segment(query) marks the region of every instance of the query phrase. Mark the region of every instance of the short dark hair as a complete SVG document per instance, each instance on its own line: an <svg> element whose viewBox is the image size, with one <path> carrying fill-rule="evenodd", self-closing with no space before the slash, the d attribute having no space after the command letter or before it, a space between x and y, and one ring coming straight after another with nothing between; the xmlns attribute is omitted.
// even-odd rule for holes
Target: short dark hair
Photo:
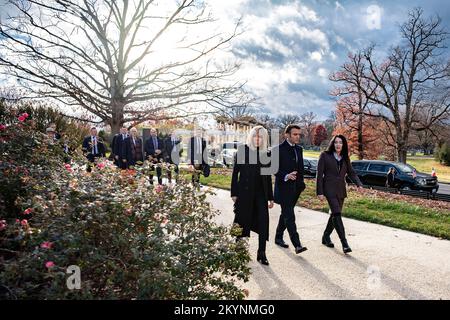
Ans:
<svg viewBox="0 0 450 320"><path fill-rule="evenodd" d="M290 134L290 133L292 129L296 129L301 130L301 127L299 125L295 124L289 124L285 129L284 133L286 134Z"/></svg>
<svg viewBox="0 0 450 320"><path fill-rule="evenodd" d="M91 130L95 130L93 129L97 130L97 128L95 127L91 127L90 131Z"/></svg>

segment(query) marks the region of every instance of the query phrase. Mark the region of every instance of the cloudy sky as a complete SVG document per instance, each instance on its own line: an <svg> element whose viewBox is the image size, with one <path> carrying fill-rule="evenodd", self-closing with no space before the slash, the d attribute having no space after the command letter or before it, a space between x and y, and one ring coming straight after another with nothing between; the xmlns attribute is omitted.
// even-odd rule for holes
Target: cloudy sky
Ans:
<svg viewBox="0 0 450 320"><path fill-rule="evenodd" d="M239 60L242 66L237 77L248 81L248 89L261 98L262 107L261 112L268 113L274 116L285 113L299 114L310 111L316 112L320 121L325 119L334 108L334 99L328 95L333 85L328 79L329 74L338 69L346 59L348 52L364 48L371 43L375 43L380 53L389 49L391 45L399 43L399 25L406 20L408 11L418 6L424 9L427 16L437 14L442 18L444 26L450 31L450 6L447 0L404 0L388 1L344 0L338 1L322 0L205 0L211 9L213 15L218 21L219 27L229 31L238 17L242 17L242 34L232 41L231 58ZM7 6L1 5L0 16L7 14ZM230 52L223 56L230 59ZM4 4L6 0L0 0Z"/></svg>
<svg viewBox="0 0 450 320"><path fill-rule="evenodd" d="M233 42L233 53L242 63L241 76L248 76L248 86L261 98L264 105L263 110L269 114L314 112L322 119L326 118L334 108L334 102L329 92L333 85L328 79L329 73L337 69L346 59L348 52L363 48L372 43L376 44L380 53L389 49L391 45L399 43L399 24L406 20L408 11L417 6L423 7L427 16L438 13L450 32L450 4L444 0L421 1L417 0L385 1L348 1L308 0L302 1L284 0L216 0L211 2L222 19L233 19L242 14L244 33Z"/></svg>

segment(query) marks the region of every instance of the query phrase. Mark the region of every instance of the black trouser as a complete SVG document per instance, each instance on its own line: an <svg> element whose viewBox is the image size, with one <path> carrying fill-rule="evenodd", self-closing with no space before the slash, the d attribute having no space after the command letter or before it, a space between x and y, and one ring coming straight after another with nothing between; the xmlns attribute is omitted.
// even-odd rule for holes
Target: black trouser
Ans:
<svg viewBox="0 0 450 320"><path fill-rule="evenodd" d="M121 169L127 169L128 165L127 162L122 161L127 159L125 159L120 157L118 157L120 158L116 160L117 162L117 166Z"/></svg>
<svg viewBox="0 0 450 320"><path fill-rule="evenodd" d="M294 205L281 204L281 213L276 231L275 239L282 240L284 232L287 228L292 244L296 247L302 246L301 245L295 221L295 212L294 210L295 206L295 202Z"/></svg>
<svg viewBox="0 0 450 320"><path fill-rule="evenodd" d="M344 202L344 198L332 197L326 197L327 200L331 211L331 214L338 214L342 213L342 210Z"/></svg>
<svg viewBox="0 0 450 320"><path fill-rule="evenodd" d="M254 201L254 207L253 211L256 212L257 225L258 227L259 241L258 252L265 252L266 248L266 242L268 238L268 225L269 221L268 216L268 205L262 193L258 193L260 194L256 194Z"/></svg>
<svg viewBox="0 0 450 320"><path fill-rule="evenodd" d="M344 202L344 198L332 197L326 197L330 208L331 212L324 234L325 236L329 236L335 228L341 241L344 241L346 244L345 229L342 220L341 214Z"/></svg>
<svg viewBox="0 0 450 320"><path fill-rule="evenodd" d="M162 182L162 171L160 166L152 165L152 168L149 176L150 180L150 183L153 184L153 177L154 177L153 173L156 166L156 171L158 182L161 186Z"/></svg>
<svg viewBox="0 0 450 320"><path fill-rule="evenodd" d="M170 170L169 169L167 173L168 175L168 179L170 183L172 180L172 171ZM177 176L179 173L179 169L178 165L174 164L174 171Z"/></svg>

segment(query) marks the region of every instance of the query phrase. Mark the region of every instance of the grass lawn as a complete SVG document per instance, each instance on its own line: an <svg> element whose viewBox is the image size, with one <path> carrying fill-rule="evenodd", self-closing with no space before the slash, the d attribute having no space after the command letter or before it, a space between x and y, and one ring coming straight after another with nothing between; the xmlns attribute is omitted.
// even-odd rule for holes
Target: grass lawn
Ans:
<svg viewBox="0 0 450 320"><path fill-rule="evenodd" d="M401 229L417 232L447 239L450 239L450 204L443 203L436 207L433 205L437 203L432 200L413 199L420 204L411 203L413 198L402 196L402 199L397 199L390 195L363 189L363 192L358 192L349 187L348 196L344 205L343 215L347 217L389 226ZM315 183L314 179L306 179L307 187L299 199L298 205L311 209L324 212L328 212L329 208L327 202L322 202L315 196ZM211 175L207 178L201 176L201 183L213 187L230 190L231 176L226 170L220 168L220 174L214 174L218 169L212 169Z"/></svg>
<svg viewBox="0 0 450 320"><path fill-rule="evenodd" d="M438 181L450 183L450 166L446 166L436 161L433 157L425 156L409 156L407 159L407 163L416 168L420 172L431 174L432 167L435 169L438 177Z"/></svg>

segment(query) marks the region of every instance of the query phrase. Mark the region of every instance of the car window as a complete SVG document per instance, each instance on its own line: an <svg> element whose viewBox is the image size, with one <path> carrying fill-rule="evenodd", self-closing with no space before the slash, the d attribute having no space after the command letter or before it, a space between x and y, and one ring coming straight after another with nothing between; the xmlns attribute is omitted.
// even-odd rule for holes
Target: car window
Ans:
<svg viewBox="0 0 450 320"><path fill-rule="evenodd" d="M352 167L357 170L366 170L369 164L368 162L352 162Z"/></svg>
<svg viewBox="0 0 450 320"><path fill-rule="evenodd" d="M390 166L384 164L380 164L372 163L369 167L369 171L379 172L381 173L385 173L387 174L389 170Z"/></svg>
<svg viewBox="0 0 450 320"><path fill-rule="evenodd" d="M400 163L396 163L396 167L401 171L405 173L412 173L414 169L415 168L409 165Z"/></svg>

